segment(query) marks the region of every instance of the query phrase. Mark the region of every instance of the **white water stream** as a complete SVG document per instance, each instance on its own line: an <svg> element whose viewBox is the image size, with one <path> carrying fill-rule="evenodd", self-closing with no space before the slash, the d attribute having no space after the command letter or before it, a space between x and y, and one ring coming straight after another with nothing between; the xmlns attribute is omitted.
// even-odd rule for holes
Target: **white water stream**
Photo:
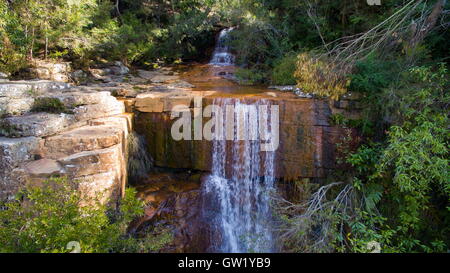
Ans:
<svg viewBox="0 0 450 273"><path fill-rule="evenodd" d="M221 132L225 132L227 124L234 124L234 120L241 118L242 122L237 122L234 126L234 141L226 140L214 140L213 144L212 167L212 173L204 184L203 189L205 214L212 230L212 252L238 253L257 252L272 252L273 246L271 226L270 193L274 189L275 165L275 152L261 152L262 139L252 140L251 135L256 135L261 121L269 121L270 115L255 110L261 105L269 104L267 100L259 100L253 104L247 104L239 99L233 98L217 98L213 103L224 109L226 105L233 105L235 110L235 116L233 121L227 120L231 117L223 113L223 127ZM246 132L245 140L237 140L240 129Z"/></svg>

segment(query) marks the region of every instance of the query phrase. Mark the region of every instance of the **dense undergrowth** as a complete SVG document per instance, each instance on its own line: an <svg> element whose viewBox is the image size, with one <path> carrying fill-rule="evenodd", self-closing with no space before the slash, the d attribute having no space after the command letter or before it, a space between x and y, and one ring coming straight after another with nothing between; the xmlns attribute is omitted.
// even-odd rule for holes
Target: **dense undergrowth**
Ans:
<svg viewBox="0 0 450 273"><path fill-rule="evenodd" d="M129 224L136 218L143 215L144 209L144 203L136 198L136 191L131 188L127 189L125 195L117 206L99 201L103 199L101 195L88 197L80 192L77 183L69 181L65 178L53 178L38 186L28 186L17 195L16 199L6 203L0 211L0 253L66 253L70 252L85 253L113 253L122 252L142 253L157 252L172 240L171 233L162 230L139 237L128 233Z"/></svg>

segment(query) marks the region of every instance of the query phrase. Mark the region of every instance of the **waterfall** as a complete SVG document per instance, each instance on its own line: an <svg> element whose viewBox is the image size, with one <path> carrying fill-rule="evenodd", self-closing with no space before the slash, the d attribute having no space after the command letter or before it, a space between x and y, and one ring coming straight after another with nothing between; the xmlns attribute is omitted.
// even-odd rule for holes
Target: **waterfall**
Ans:
<svg viewBox="0 0 450 273"><path fill-rule="evenodd" d="M233 65L235 59L234 55L230 52L230 48L228 45L229 37L229 33L235 28L229 28L221 31L217 41L215 50L211 59L210 64L214 65L223 66Z"/></svg>
<svg viewBox="0 0 450 273"><path fill-rule="evenodd" d="M212 233L211 239L212 245L210 251L215 252L240 253L255 252L273 252L273 247L271 227L270 194L274 187L275 167L275 152L261 152L261 139L253 140L248 136L257 132L261 121L269 120L270 114L266 116L259 112L254 116L250 115L258 106L270 104L265 100L260 100L252 104L247 104L239 99L229 98L217 98L214 103L224 109L225 105L233 105L235 111L233 121L240 116L242 121L235 124L233 130L235 140L214 140L213 144L212 167L212 172L203 185L204 207L204 217L211 227ZM230 117L223 113L223 127L221 132L225 132L227 124L230 124ZM237 140L239 131L246 132L245 140Z"/></svg>

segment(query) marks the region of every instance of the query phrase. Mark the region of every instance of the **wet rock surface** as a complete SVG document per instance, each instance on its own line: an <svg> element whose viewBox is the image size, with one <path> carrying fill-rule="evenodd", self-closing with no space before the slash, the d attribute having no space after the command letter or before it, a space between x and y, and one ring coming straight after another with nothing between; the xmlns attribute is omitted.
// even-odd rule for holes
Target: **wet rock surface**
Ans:
<svg viewBox="0 0 450 273"><path fill-rule="evenodd" d="M332 135L339 134L339 128L328 124L331 111L326 101L314 99L307 99L287 98L281 95L276 97L264 94L259 96L241 97L249 103L262 99L279 106L280 114L280 146L277 151L278 165L276 176L290 179L324 177L329 169L334 168L334 157L335 143ZM204 140L193 140L175 141L171 136L172 126L176 120L171 119L170 107L164 107L164 103L172 99L166 94L162 95L146 94L141 103L146 107L138 105L136 109L136 130L147 138L148 149L158 167L183 168L205 171L211 171L211 162L212 146L210 141ZM207 95L203 97L203 106L212 104L215 97ZM191 105L191 112L193 106L186 101L179 103L186 106ZM202 123L205 124L209 119L205 118Z"/></svg>
<svg viewBox="0 0 450 273"><path fill-rule="evenodd" d="M137 187L140 198L146 201L146 215L135 222L131 228L134 232L141 233L146 231L155 227L163 227L170 230L174 237L172 243L164 248L161 252L180 253L197 253L205 252L210 246L207 226L202 221L202 204L201 183L203 179L203 173L171 173L159 173L151 175Z"/></svg>

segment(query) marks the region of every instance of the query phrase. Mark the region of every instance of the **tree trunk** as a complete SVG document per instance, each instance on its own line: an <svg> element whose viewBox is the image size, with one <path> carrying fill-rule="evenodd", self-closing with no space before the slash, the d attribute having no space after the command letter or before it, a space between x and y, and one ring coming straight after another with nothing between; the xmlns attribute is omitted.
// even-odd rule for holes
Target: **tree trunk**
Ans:
<svg viewBox="0 0 450 273"><path fill-rule="evenodd" d="M47 60L48 54L48 38L46 34L45 41L45 60Z"/></svg>
<svg viewBox="0 0 450 273"><path fill-rule="evenodd" d="M120 16L121 18L121 14L119 6L119 0L116 0L115 5L116 10L119 18Z"/></svg>
<svg viewBox="0 0 450 273"><path fill-rule="evenodd" d="M36 28L32 27L31 36L32 36L32 40L31 42L29 54L30 54L29 57L31 61L33 58L33 51L35 40L35 29Z"/></svg>

